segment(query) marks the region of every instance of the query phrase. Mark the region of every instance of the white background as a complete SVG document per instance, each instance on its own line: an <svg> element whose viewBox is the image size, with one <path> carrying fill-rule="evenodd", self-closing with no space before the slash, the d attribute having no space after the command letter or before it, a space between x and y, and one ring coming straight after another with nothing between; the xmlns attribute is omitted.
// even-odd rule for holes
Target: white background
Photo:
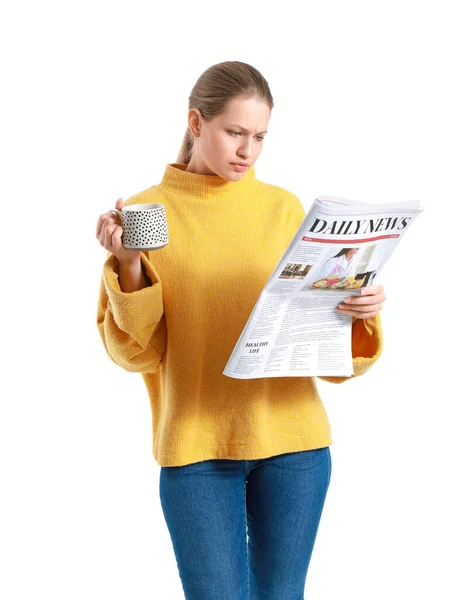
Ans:
<svg viewBox="0 0 469 600"><path fill-rule="evenodd" d="M0 14L1 100L2 381L0 427L1 476L0 595L7 600L42 597L64 600L184 598L158 494L160 468L152 456L150 407L141 375L124 372L108 359L99 337L95 319L101 270L106 252L94 236L98 216L132 194L159 183L167 163L175 162L187 123L188 96L201 72L223 60L241 60L258 68L269 82L275 103L262 155L256 164L257 178L296 192L307 210L317 194L330 194L367 202L419 199L424 209L381 274L387 297L382 314L385 347L381 359L364 377L337 385L318 383L332 425L332 479L308 574L305 600L468 599L468 565L467 316L468 88L468 21L461 1L325 2L55 2L13 2Z"/></svg>

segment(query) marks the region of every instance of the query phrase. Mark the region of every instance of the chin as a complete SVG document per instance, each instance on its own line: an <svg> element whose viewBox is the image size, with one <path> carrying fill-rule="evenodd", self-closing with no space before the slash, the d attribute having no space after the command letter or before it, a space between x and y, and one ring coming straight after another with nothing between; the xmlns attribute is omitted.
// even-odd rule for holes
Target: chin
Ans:
<svg viewBox="0 0 469 600"><path fill-rule="evenodd" d="M228 165L228 168L220 168L219 172L222 177L228 180L232 181L236 181L244 174L233 170L231 170L231 165Z"/></svg>
<svg viewBox="0 0 469 600"><path fill-rule="evenodd" d="M244 176L245 172L238 172L234 171L234 172L227 175L230 179L234 181L238 180Z"/></svg>

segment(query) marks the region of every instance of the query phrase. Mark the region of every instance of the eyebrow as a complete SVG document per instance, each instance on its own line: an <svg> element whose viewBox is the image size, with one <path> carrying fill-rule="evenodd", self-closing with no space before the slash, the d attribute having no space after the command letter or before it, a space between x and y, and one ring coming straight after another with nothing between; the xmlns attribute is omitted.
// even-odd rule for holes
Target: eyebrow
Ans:
<svg viewBox="0 0 469 600"><path fill-rule="evenodd" d="M228 124L228 126L238 127L240 129L245 132L248 132L248 130L237 124ZM258 133L267 133L267 130L263 131Z"/></svg>

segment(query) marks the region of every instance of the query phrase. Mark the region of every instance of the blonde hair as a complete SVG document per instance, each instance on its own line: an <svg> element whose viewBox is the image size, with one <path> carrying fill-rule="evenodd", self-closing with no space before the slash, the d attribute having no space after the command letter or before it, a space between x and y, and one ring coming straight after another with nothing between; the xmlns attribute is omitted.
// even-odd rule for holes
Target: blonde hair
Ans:
<svg viewBox="0 0 469 600"><path fill-rule="evenodd" d="M256 98L267 103L271 110L274 105L272 95L267 81L257 69L246 63L238 61L225 61L212 66L202 73L196 82L189 97L189 110L196 107L207 122L224 112L229 102L235 97L242 96L247 99ZM182 164L188 164L191 158L194 142L189 126L187 126L183 141L176 162Z"/></svg>

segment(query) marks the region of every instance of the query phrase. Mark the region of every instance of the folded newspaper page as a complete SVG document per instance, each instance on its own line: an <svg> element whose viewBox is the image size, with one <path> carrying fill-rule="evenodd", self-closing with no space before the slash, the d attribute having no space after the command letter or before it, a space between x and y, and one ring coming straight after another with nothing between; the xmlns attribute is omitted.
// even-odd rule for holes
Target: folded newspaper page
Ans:
<svg viewBox="0 0 469 600"><path fill-rule="evenodd" d="M233 378L244 379L293 376L353 376L352 345L352 316L339 313L336 308L347 296L360 295L360 289L377 282L384 266L399 242L422 210L418 201L412 201L382 204L369 204L321 194L314 202L259 297L222 374Z"/></svg>

